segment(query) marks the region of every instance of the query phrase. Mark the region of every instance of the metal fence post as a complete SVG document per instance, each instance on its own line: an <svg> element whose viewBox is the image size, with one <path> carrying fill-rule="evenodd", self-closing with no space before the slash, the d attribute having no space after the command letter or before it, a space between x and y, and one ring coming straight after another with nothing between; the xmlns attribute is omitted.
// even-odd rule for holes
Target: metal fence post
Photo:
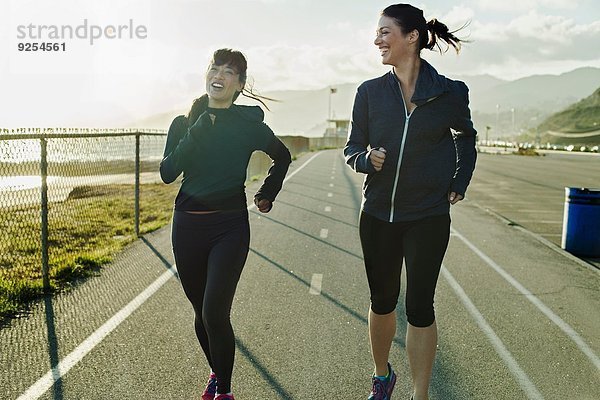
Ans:
<svg viewBox="0 0 600 400"><path fill-rule="evenodd" d="M140 225L139 221L140 213L139 194L140 188L140 136L139 131L134 138L136 138L135 161L135 231L136 237L140 237Z"/></svg>
<svg viewBox="0 0 600 400"><path fill-rule="evenodd" d="M47 159L47 138L40 138L41 150L40 164L41 186L41 247L42 269L42 281L44 290L46 291L50 288L49 275L48 237L48 197L47 176L48 172L47 170L48 166Z"/></svg>

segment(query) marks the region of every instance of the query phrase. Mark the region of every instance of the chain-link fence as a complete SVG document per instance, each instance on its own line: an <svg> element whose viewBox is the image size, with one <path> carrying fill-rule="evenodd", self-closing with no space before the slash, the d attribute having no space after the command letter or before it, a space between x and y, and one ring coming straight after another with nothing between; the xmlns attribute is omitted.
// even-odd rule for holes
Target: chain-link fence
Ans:
<svg viewBox="0 0 600 400"><path fill-rule="evenodd" d="M34 129L0 130L0 316L17 310L27 299L79 276L87 275L111 259L112 255L142 234L166 225L171 218L173 203L179 184L165 185L161 183L158 170L167 134L163 130L85 129L68 129ZM322 144L323 138L283 137L293 156L321 147L340 147L344 140ZM262 153L254 153L248 169L249 180L259 179L270 166L270 159Z"/></svg>
<svg viewBox="0 0 600 400"><path fill-rule="evenodd" d="M0 133L0 315L15 309L24 300L74 277L87 274L110 259L113 254L143 233L153 230L167 223L171 214L171 205L177 189L176 185L161 185L158 168L165 142L165 132L160 130L135 131L131 130L71 129L19 129Z"/></svg>

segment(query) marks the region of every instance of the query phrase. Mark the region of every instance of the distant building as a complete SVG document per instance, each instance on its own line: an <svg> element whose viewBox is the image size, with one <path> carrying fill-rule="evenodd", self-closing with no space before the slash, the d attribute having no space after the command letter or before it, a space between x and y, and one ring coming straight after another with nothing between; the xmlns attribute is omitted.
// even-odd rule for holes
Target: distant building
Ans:
<svg viewBox="0 0 600 400"><path fill-rule="evenodd" d="M346 119L327 119L328 125L325 131L323 137L341 137L346 138L348 134L348 130L350 125L350 120Z"/></svg>

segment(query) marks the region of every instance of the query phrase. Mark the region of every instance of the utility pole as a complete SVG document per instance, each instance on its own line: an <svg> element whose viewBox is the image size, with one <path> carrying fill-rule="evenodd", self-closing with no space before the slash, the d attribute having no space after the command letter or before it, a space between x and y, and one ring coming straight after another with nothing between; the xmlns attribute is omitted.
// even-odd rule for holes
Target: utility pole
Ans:
<svg viewBox="0 0 600 400"><path fill-rule="evenodd" d="M332 118L331 110L332 106L331 107L332 101L332 95L336 93L338 88L330 87L329 94L329 102L328 115L328 119L331 120Z"/></svg>

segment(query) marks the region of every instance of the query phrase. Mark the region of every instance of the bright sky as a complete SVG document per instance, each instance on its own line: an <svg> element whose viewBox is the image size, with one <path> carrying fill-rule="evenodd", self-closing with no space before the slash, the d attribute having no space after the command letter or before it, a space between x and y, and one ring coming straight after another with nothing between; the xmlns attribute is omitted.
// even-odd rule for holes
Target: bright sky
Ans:
<svg viewBox="0 0 600 400"><path fill-rule="evenodd" d="M249 73L259 91L303 89L316 89L340 83L359 82L379 75L389 69L380 64L379 54L372 42L380 10L391 3L387 1L313 0L52 0L7 0L0 4L0 111L0 127L101 126L122 126L125 122L180 108L204 92L204 73L211 54L217 48L230 47L242 50L249 60ZM423 54L441 72L447 76L489 74L504 79L513 79L534 74L557 74L583 66L600 67L600 4L597 0L456 0L452 2L436 0L412 3L424 10L426 19L436 17L453 29L471 23L458 34L471 40L458 57L450 51L442 56L424 50ZM19 52L17 45L39 41L36 28L43 25L45 41L65 43L66 49L55 52ZM87 38L48 38L51 26L82 26L85 19ZM89 44L92 24L109 36L117 36L120 24L122 38L100 38ZM30 24L34 24L33 37L18 38ZM130 39L130 25L145 37Z"/></svg>

